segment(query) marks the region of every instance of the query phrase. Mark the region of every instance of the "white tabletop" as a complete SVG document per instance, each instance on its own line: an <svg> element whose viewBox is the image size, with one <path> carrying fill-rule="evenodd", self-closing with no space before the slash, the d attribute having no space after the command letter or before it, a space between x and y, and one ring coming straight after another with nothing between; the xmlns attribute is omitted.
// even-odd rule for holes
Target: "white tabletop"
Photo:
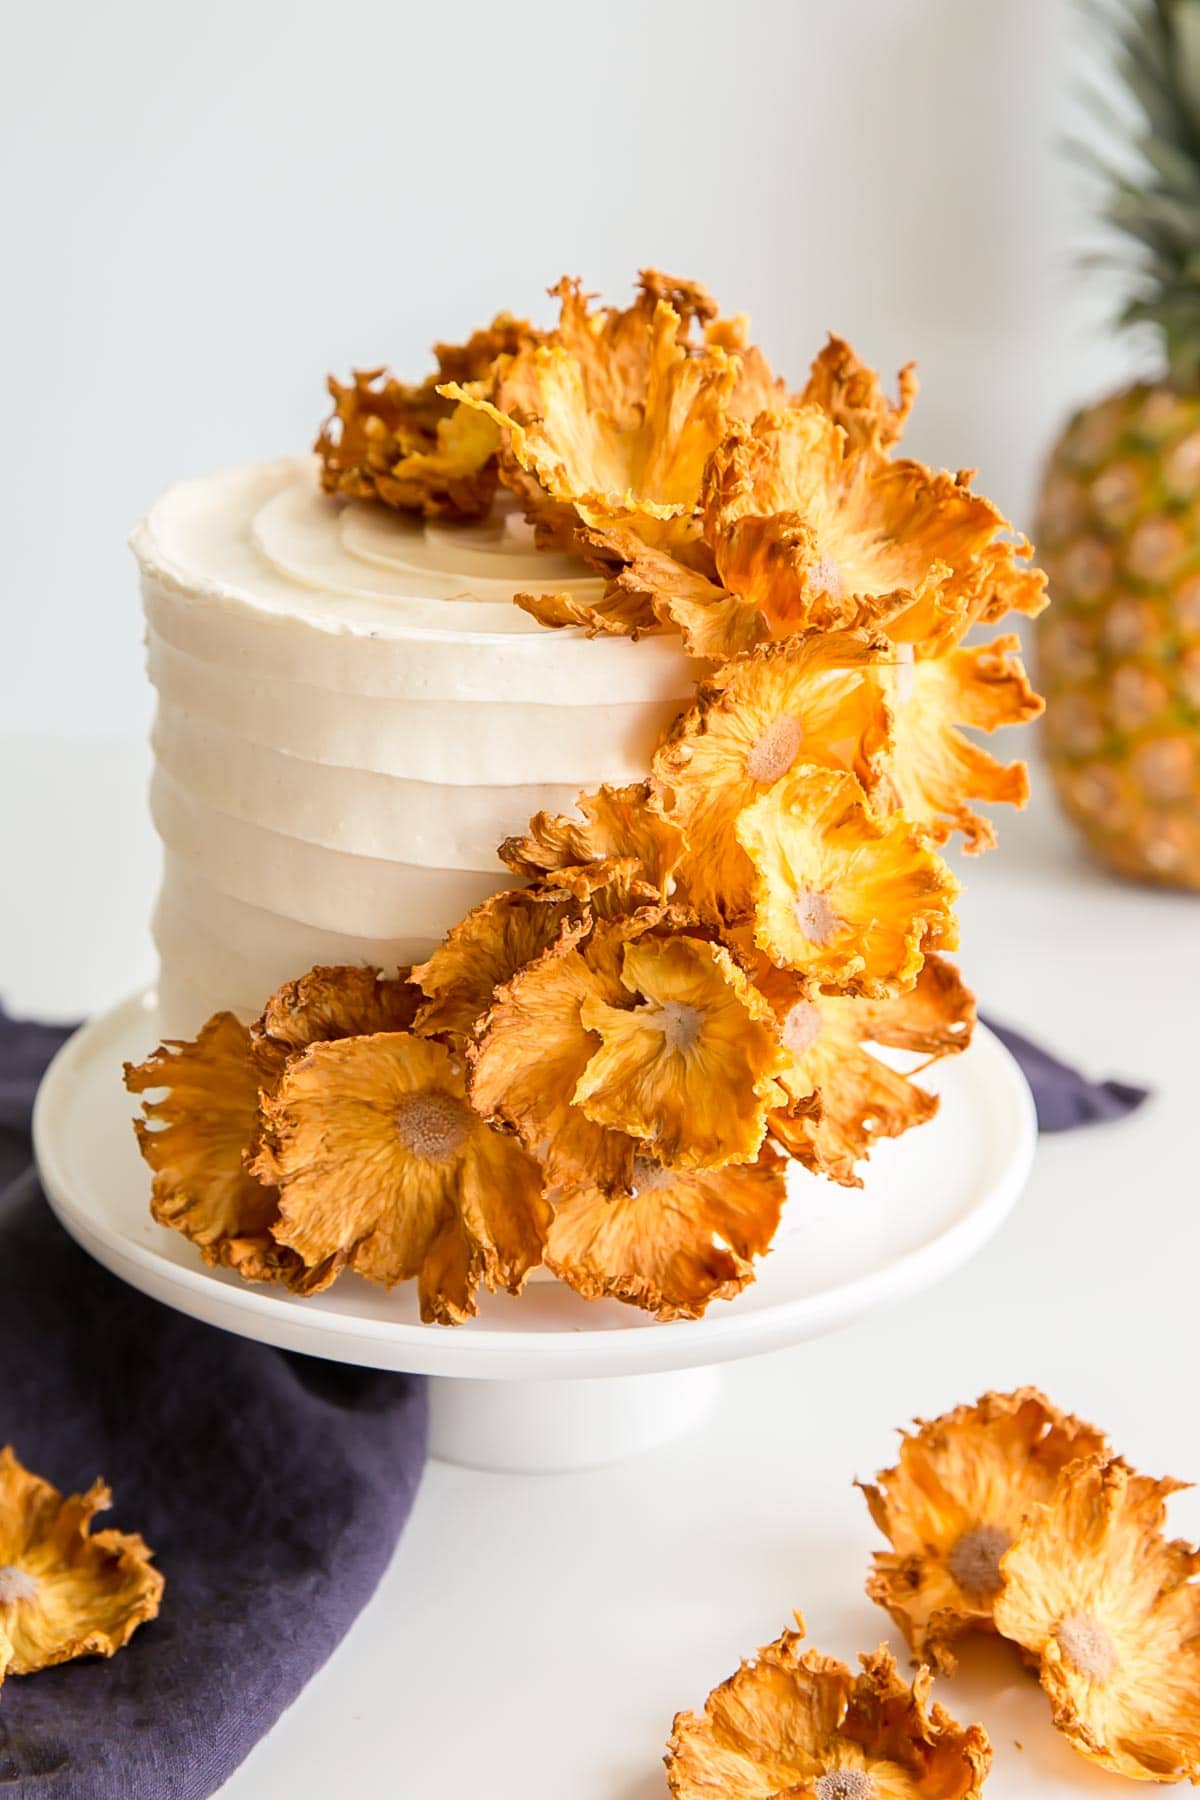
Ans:
<svg viewBox="0 0 1200 1800"><path fill-rule="evenodd" d="M1200 1479L1200 1417L1192 1389L1200 1236L1194 1134L1199 1103L1194 1024L1200 1005L1200 901L1116 883L1084 863L1048 802L1002 824L1002 851L965 865L963 965L985 1008L1094 1072L1144 1080L1157 1090L1151 1105L1122 1125L1042 1141L1032 1183L1008 1224L976 1262L941 1288L840 1335L728 1370L717 1411L697 1434L665 1449L597 1472L553 1477L491 1476L431 1463L406 1531L381 1588L329 1663L223 1790L233 1800L417 1799L460 1790L496 1800L655 1800L666 1792L659 1758L675 1709L692 1706L802 1608L817 1647L848 1658L896 1633L861 1593L870 1552L879 1541L852 1482L893 1460L894 1427L996 1388L1032 1382L1109 1431L1118 1447L1145 1471ZM132 740L0 739L0 823L10 855L0 893L0 994L12 1010L63 1017L108 1003L153 974L145 923L156 873L153 840L144 816L145 751ZM1090 1768L1052 1732L1039 1688L1001 1648L982 1648L938 1693L956 1717L984 1722L997 1752L989 1797L1135 1794L1145 1790ZM1177 1531L1200 1536L1200 1502L1189 1494L1174 1502Z"/></svg>

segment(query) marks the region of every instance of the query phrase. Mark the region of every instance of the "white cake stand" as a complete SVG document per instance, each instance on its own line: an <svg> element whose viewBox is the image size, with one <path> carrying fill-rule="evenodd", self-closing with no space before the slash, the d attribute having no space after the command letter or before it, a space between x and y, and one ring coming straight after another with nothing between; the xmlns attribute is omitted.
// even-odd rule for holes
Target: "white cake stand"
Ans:
<svg viewBox="0 0 1200 1800"><path fill-rule="evenodd" d="M304 1301L205 1267L189 1242L150 1220L147 1177L130 1124L134 1106L120 1081L123 1060L140 1060L160 1040L152 994L133 997L81 1029L61 1049L43 1079L34 1114L35 1150L44 1188L61 1222L82 1247L116 1275L169 1306L237 1334L298 1352L364 1366L430 1375L432 1450L442 1458L480 1468L547 1471L606 1462L678 1436L702 1415L714 1394L721 1363L811 1338L924 1288L955 1270L987 1241L1016 1201L1028 1175L1037 1132L1031 1096L1019 1069L998 1040L981 1027L970 1050L937 1066L923 1078L944 1097L932 1123L875 1149L863 1191L841 1189L794 1169L783 1227L754 1284L731 1303L715 1303L703 1320L660 1324L617 1302L587 1303L556 1281L533 1281L519 1299L484 1295L479 1317L455 1331L420 1323L411 1285L389 1294L355 1277L344 1277L323 1295Z"/></svg>

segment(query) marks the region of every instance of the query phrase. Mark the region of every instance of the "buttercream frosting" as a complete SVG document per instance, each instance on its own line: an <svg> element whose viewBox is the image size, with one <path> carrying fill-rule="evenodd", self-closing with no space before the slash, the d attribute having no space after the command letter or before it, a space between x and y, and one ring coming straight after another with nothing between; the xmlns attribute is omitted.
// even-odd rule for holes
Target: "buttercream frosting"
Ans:
<svg viewBox="0 0 1200 1800"><path fill-rule="evenodd" d="M164 1030L188 1035L220 1007L251 1015L275 985L319 962L405 963L423 955L468 908L509 880L495 847L540 808L568 810L581 790L644 776L657 738L692 692L697 672L670 637L633 641L545 629L512 603L516 590L593 592L598 579L575 558L535 550L525 521L503 504L485 525L458 527L406 520L376 505L336 502L320 493L313 460L304 456L240 468L170 487L134 532L147 622L148 669L158 694L152 810L164 847L164 878L154 920Z"/></svg>

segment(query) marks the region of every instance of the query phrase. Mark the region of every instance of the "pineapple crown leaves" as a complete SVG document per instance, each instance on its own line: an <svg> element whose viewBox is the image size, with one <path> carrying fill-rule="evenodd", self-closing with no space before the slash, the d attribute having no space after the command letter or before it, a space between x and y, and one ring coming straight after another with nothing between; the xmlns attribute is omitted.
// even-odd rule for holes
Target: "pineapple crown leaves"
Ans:
<svg viewBox="0 0 1200 1800"><path fill-rule="evenodd" d="M1105 133L1132 139L1137 172L1117 167L1088 148L1083 154L1106 183L1102 218L1133 250L1134 289L1121 314L1122 324L1150 324L1161 332L1171 376L1181 387L1200 387L1200 0L1114 0L1105 9L1094 5L1089 11L1111 33L1113 69L1137 118L1133 129L1099 94L1091 94L1092 110L1102 114ZM1128 249L1122 266L1129 267Z"/></svg>

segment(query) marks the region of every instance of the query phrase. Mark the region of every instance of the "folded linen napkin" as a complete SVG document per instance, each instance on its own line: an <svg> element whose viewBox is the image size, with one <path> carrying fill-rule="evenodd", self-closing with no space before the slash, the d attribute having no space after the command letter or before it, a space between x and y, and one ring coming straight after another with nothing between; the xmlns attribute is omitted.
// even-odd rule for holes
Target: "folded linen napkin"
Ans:
<svg viewBox="0 0 1200 1800"><path fill-rule="evenodd" d="M425 1454L425 1398L419 1381L286 1354L194 1322L124 1286L81 1252L56 1223L29 1168L29 1121L39 1074L68 1031L9 1019L0 1011L0 1191L0 1277L0 1435L29 1467L72 1492L102 1473L115 1491L114 1525L143 1533L168 1581L162 1611L110 1662L84 1661L6 1682L0 1694L0 1791L19 1800L207 1800L276 1721L344 1635L382 1575L409 1513ZM1117 1083L1093 1084L1017 1035L1000 1030L1033 1085L1042 1130L1060 1130L1130 1111L1145 1091Z"/></svg>
<svg viewBox="0 0 1200 1800"><path fill-rule="evenodd" d="M22 1800L204 1800L219 1788L332 1652L376 1587L407 1520L425 1459L426 1395L418 1378L352 1368L278 1351L191 1320L135 1292L90 1260L58 1226L28 1170L0 1196L0 1436L28 1467L72 1493L102 1474L115 1492L114 1510L97 1522L142 1532L167 1580L162 1610L112 1661L86 1660L5 1682L0 1692L0 1793ZM28 1116L38 1075L65 1032L9 1021L0 1014L0 1165L29 1162Z"/></svg>

